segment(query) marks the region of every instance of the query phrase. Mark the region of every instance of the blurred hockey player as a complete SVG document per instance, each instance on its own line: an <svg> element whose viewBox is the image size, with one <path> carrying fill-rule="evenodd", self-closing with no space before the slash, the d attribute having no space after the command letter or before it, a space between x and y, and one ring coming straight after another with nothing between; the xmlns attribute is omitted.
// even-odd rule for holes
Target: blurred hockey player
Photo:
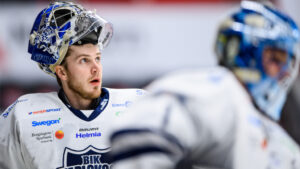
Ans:
<svg viewBox="0 0 300 169"><path fill-rule="evenodd" d="M297 75L299 60L298 50L299 40L299 31L293 20L273 7L250 1L242 1L240 10L234 13L221 24L217 36L215 48L219 62L218 66L191 70L177 71L155 81L147 88L152 94L137 102L128 113L123 114L122 120L115 124L111 137L112 147L112 154L115 161L114 169L167 169L178 168L182 169L197 168L259 169L300 169L300 153L299 146L292 139L277 123L289 88Z"/></svg>
<svg viewBox="0 0 300 169"><path fill-rule="evenodd" d="M54 2L39 13L34 23L30 36L28 51L31 55L32 60L37 62L40 68L45 72L56 77L61 88L59 92L27 94L16 100L0 117L0 169L110 169L112 165L107 155L110 147L108 134L112 120L119 118L119 114L128 107L137 99L143 95L144 91L140 89L112 89L102 87L102 65L101 60L102 50L109 42L113 34L112 25L92 11L86 10L78 4L67 2Z"/></svg>

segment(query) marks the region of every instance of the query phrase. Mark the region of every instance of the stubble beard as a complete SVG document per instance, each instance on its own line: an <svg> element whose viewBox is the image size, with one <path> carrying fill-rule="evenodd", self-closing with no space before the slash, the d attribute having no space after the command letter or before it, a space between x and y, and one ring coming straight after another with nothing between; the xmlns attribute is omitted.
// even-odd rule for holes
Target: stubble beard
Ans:
<svg viewBox="0 0 300 169"><path fill-rule="evenodd" d="M101 83L99 86L94 86L92 90L90 91L88 91L84 89L84 85L82 83L74 81L75 80L70 80L67 82L70 89L72 91L77 95L78 95L83 98L86 99L91 99L89 100L95 99L100 97L101 91L101 85L102 87Z"/></svg>

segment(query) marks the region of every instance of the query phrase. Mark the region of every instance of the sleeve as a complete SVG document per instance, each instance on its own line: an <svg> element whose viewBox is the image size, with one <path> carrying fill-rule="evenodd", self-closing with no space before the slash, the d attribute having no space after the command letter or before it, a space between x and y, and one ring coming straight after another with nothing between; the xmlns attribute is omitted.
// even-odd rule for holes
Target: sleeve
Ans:
<svg viewBox="0 0 300 169"><path fill-rule="evenodd" d="M19 128L18 123L16 119L15 113L17 101L14 103L5 110L0 116L0 168L3 169L22 169L26 168L24 162L23 162L21 153L20 149L19 132Z"/></svg>
<svg viewBox="0 0 300 169"><path fill-rule="evenodd" d="M177 167L184 168L193 168L190 166L194 164L211 167L222 166L222 168L233 168L231 166L234 154L234 142L239 126L239 121L242 113L238 113L240 104L247 102L244 96L240 94L240 87L232 74L216 73L209 72L209 76L196 74L185 79L167 79L168 83L160 82L155 87L155 93L152 93L136 103L122 115L125 115L115 121L112 128L113 131L110 139L112 146L112 151L111 151L115 169L169 169ZM179 82L186 82L182 84Z"/></svg>
<svg viewBox="0 0 300 169"><path fill-rule="evenodd" d="M187 116L186 110L179 102L177 98L169 95L148 97L136 103L131 109L126 112L122 118L114 123L113 126L114 131L111 136L112 150L111 151L115 169L158 169L156 168L165 169L174 168L177 162L179 161L189 148L196 144L195 133L196 132L194 124L191 120L191 117Z"/></svg>
<svg viewBox="0 0 300 169"><path fill-rule="evenodd" d="M123 117L118 119L113 125L113 132L110 138L112 146L112 151L111 151L115 169L158 169L167 169L174 168L179 165L182 168L189 168L192 163L221 166L231 160L236 129L236 119L234 107L230 103L229 99L225 97L219 97L220 103L214 101L210 99L199 99L192 97L167 93L162 93L157 95L150 95L139 101L126 112Z"/></svg>

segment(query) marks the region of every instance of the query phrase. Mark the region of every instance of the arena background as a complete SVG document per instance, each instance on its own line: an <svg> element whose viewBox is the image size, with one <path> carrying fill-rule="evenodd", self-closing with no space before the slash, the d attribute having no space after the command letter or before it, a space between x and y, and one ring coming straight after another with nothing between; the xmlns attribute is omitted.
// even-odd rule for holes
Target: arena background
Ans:
<svg viewBox="0 0 300 169"><path fill-rule="evenodd" d="M97 13L109 21L114 25L114 36L109 46L103 53L103 86L120 88L129 87L143 87L156 78L172 70L182 68L190 68L204 66L208 66L216 64L213 50L215 35L219 21L223 19L229 13L238 8L240 0L82 0L78 0L83 6L89 9L96 9ZM30 60L30 56L27 52L28 39L30 30L37 13L51 1L41 0L0 0L0 19L1 23L0 30L0 114L21 95L26 93L51 91L59 89L55 79L39 70L37 64ZM297 131L300 127L300 79L299 77L289 96L288 101L284 109L284 115L282 119L282 124L292 135L300 143L300 135ZM276 5L295 19L300 25L300 11L297 9L300 5L300 0L272 0Z"/></svg>

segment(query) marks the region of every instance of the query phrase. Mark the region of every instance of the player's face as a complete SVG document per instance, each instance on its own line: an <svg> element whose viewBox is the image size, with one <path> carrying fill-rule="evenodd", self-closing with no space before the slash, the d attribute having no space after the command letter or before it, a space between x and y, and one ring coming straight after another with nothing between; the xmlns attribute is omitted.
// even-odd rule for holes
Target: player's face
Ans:
<svg viewBox="0 0 300 169"><path fill-rule="evenodd" d="M265 73L271 77L275 77L279 75L280 71L281 71L283 66L286 64L288 56L287 52L283 50L271 48L265 48L263 52L263 65Z"/></svg>
<svg viewBox="0 0 300 169"><path fill-rule="evenodd" d="M70 52L68 57L66 57L66 63L67 87L75 94L80 96L85 99L94 99L99 97L101 93L102 75L102 71L101 56L100 51L98 45L88 44L79 46L73 45L69 48Z"/></svg>

